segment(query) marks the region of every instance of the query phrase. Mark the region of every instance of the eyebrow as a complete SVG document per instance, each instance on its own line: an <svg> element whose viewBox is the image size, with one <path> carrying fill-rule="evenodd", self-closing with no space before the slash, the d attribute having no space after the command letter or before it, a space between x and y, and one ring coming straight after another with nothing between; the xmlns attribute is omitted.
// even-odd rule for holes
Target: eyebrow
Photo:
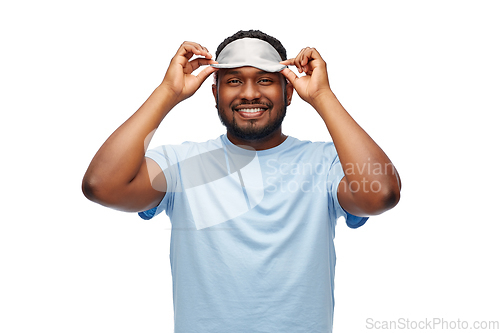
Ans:
<svg viewBox="0 0 500 333"><path fill-rule="evenodd" d="M239 70L232 70L227 72L226 71L225 75L239 75L243 73ZM261 70L258 73L257 71L257 75L272 74L275 72L269 72Z"/></svg>

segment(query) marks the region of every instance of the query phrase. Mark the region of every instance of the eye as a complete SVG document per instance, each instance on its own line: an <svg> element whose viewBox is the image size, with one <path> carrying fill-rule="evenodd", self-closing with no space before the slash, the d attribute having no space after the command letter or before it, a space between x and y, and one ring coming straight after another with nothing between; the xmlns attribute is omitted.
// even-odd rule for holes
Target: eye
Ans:
<svg viewBox="0 0 500 333"><path fill-rule="evenodd" d="M274 81L268 78L263 78L258 81L259 83L267 85L272 83Z"/></svg>
<svg viewBox="0 0 500 333"><path fill-rule="evenodd" d="M231 85L236 85L242 82L238 79L231 79L226 82Z"/></svg>

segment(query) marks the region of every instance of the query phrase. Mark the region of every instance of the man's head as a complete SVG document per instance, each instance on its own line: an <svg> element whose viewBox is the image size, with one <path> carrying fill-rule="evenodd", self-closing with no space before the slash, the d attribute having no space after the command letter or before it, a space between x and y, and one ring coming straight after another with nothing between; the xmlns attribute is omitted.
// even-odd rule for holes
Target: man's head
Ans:
<svg viewBox="0 0 500 333"><path fill-rule="evenodd" d="M279 60L286 60L286 51L282 44L277 39L257 30L240 31L224 40L216 50L216 61L220 57L226 61L235 59L240 60L244 57L241 67L235 67L233 63L221 65L219 71L215 73L215 81L213 87L213 91L221 121L228 131L228 136L245 141L258 141L265 140L274 134L281 133L281 124L286 113L286 107L290 104L293 88L279 71ZM245 49L243 53L241 48Z"/></svg>

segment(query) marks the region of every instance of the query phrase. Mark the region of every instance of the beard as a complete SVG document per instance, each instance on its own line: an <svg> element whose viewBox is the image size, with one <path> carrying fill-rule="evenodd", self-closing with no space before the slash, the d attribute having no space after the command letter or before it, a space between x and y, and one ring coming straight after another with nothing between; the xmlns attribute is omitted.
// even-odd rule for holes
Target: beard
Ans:
<svg viewBox="0 0 500 333"><path fill-rule="evenodd" d="M281 125L286 114L287 105L284 103L283 107L279 110L274 110L274 105L265 104L270 108L265 112L270 112L277 111L278 113L276 119L268 123L262 127L255 126L255 121L251 119L248 122L247 126L244 127L237 124L234 115L232 120L228 119L225 112L219 107L219 104L217 100L217 108L220 121L226 127L229 134L242 140L249 141L257 141L262 140L269 136L281 127ZM233 110L235 106L232 106L231 109L233 113L238 111ZM248 105L252 103L244 103ZM259 104L258 102L253 104Z"/></svg>

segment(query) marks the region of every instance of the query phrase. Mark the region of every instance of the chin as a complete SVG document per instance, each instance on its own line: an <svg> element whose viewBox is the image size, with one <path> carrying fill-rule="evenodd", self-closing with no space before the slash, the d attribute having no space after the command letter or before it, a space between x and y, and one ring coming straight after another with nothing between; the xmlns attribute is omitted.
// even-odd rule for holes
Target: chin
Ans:
<svg viewBox="0 0 500 333"><path fill-rule="evenodd" d="M245 128L239 126L236 122L234 118L230 120L219 110L218 112L219 118L221 122L226 128L229 134L241 140L248 141L262 141L276 133L281 127L282 122L286 114L286 105L282 111L279 117L273 121L259 128L254 128L255 121L248 121L251 123Z"/></svg>

